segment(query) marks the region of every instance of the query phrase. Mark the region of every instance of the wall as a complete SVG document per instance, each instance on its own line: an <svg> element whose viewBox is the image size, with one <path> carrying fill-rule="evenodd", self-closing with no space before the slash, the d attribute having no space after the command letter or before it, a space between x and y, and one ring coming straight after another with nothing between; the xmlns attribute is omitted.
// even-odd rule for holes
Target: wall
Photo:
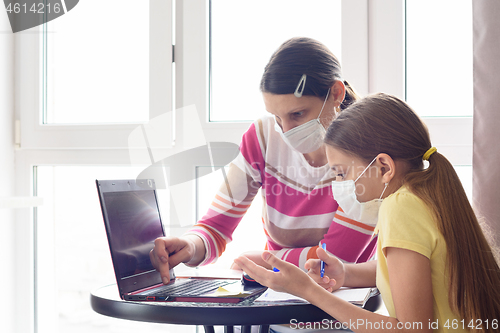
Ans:
<svg viewBox="0 0 500 333"><path fill-rule="evenodd" d="M15 171L14 158L14 38L6 12L2 7L0 13L0 126L0 197L6 197L15 195L14 186ZM2 231L0 234L0 250L2 261L0 279L0 286L2 286L2 298L5 300L14 299L14 288L5 288L5 286L11 286L15 285L15 263L14 242L15 230L14 211L7 209L0 209L0 227ZM15 326L14 317L15 307L9 302L0 302L0 321L2 328L2 332L10 333L15 331Z"/></svg>

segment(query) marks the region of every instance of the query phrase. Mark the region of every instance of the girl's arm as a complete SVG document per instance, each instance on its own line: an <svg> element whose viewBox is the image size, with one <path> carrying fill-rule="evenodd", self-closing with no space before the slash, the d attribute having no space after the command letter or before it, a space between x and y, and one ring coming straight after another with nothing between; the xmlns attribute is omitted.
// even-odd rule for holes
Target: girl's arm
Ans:
<svg viewBox="0 0 500 333"><path fill-rule="evenodd" d="M272 266L279 268L279 272L270 271L255 264L246 258L242 257L235 260L248 274L261 283L275 290L287 292L302 297L323 310L339 321L348 324L348 328L356 332L433 332L429 326L433 319L433 303L430 261L424 256L412 251L396 248L388 248L386 252L391 291L395 309L395 318L385 316L368 311L353 305L337 297L320 286L309 276L293 265L282 261L267 253L262 258Z"/></svg>
<svg viewBox="0 0 500 333"><path fill-rule="evenodd" d="M368 262L357 264L349 264L345 265L345 281L342 286L347 287L372 287L376 285L376 269L377 261L373 260Z"/></svg>

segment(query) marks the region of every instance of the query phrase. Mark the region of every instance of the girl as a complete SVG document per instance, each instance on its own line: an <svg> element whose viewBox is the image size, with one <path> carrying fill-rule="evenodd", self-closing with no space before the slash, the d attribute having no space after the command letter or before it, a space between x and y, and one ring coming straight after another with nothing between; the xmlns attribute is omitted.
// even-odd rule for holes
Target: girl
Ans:
<svg viewBox="0 0 500 333"><path fill-rule="evenodd" d="M334 196L345 211L366 219L378 219L377 260L361 264L348 265L319 248L316 253L326 264L324 279L320 277L320 260L308 260L309 275L265 252L262 257L269 265L280 269L278 273L268 271L244 257L235 260L246 272L260 282L274 289L293 293L320 307L341 322L356 322L360 324L349 327L356 332L367 332L378 326L381 331L455 332L470 331L499 332L500 325L500 269L484 236L458 177L449 161L432 147L427 129L420 119L405 102L386 94L377 94L357 102L341 113L328 129L325 140L329 165L336 174L336 181L332 183ZM379 288L390 317L370 312L340 300L329 291L343 287L375 286ZM423 160L428 160L428 167L424 168Z"/></svg>
<svg viewBox="0 0 500 333"><path fill-rule="evenodd" d="M330 184L334 177L328 165L323 141L325 130L338 113L358 98L351 87L343 78L338 60L324 45L310 38L294 38L284 42L272 56L264 71L260 85L266 108L271 115L257 120L243 136L240 148L241 154L229 167L227 182L222 185L206 215L185 235L179 238L158 238L151 253L151 261L168 283L168 269L182 262L192 266L212 263L222 254L234 231L260 189L263 201L262 221L256 221L256 228L263 228L267 238L266 249L283 259L303 269L307 258L316 257L317 243L325 242L328 251L347 262L365 262L374 254L376 240L371 238L375 225L355 221L343 212L337 210L338 205L332 196ZM270 269L268 264L261 260L262 250L247 254L256 262ZM256 248L265 248L263 244Z"/></svg>

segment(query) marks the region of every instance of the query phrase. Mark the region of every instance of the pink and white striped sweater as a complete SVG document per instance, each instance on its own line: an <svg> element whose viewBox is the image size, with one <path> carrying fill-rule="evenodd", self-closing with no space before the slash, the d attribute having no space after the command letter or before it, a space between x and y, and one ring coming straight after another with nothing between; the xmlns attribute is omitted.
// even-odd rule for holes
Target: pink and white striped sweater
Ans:
<svg viewBox="0 0 500 333"><path fill-rule="evenodd" d="M277 256L304 269L305 262L310 258L316 258L316 249L320 243L326 243L327 251L335 255L345 262L365 262L375 253L376 238L372 238L375 225L368 225L348 218L338 206L332 195L331 185L334 175L328 165L316 168L311 166L302 154L290 149L275 130L273 117L264 117L253 123L243 136L239 155L230 166L226 181L220 188L207 213L188 233L200 236L203 240L207 250L202 265L214 262L223 252L227 243L231 241L232 233L246 212L260 187L264 202L262 216L263 229L267 237L265 249L278 251Z"/></svg>

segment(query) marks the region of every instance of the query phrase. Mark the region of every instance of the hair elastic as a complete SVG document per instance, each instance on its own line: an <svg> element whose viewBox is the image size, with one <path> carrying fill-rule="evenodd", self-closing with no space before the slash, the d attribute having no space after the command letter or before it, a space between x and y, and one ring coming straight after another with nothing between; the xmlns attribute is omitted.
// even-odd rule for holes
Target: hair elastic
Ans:
<svg viewBox="0 0 500 333"><path fill-rule="evenodd" d="M430 148L425 152L423 156L423 160L424 160L428 161L430 157L433 153L437 151L437 148L436 147L432 147Z"/></svg>
<svg viewBox="0 0 500 333"><path fill-rule="evenodd" d="M307 75L305 74L303 74L298 84L294 93L294 95L298 98L302 97L303 92L305 88L305 86Z"/></svg>

